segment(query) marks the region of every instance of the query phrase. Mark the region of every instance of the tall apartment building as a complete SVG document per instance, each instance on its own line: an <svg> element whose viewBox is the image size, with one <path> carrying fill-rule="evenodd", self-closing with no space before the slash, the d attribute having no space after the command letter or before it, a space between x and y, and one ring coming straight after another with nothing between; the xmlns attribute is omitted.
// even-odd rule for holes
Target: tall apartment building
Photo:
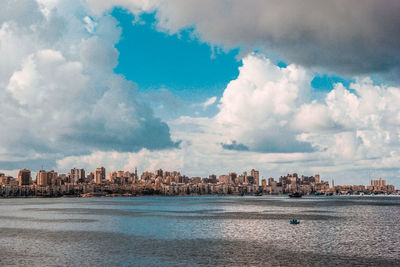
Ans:
<svg viewBox="0 0 400 267"><path fill-rule="evenodd" d="M268 177L268 185L271 186L275 185L276 183L274 179L275 178L270 177L269 179Z"/></svg>
<svg viewBox="0 0 400 267"><path fill-rule="evenodd" d="M83 181L85 178L85 170L83 169L79 169L73 168L75 169L71 169L70 176L70 177L72 183L77 183L79 181Z"/></svg>
<svg viewBox="0 0 400 267"><path fill-rule="evenodd" d="M37 174L36 179L36 184L40 186L47 186L48 184L48 173L45 171L44 170L40 170Z"/></svg>
<svg viewBox="0 0 400 267"><path fill-rule="evenodd" d="M320 183L320 175L319 174L315 174L314 179L315 177L315 183Z"/></svg>
<svg viewBox="0 0 400 267"><path fill-rule="evenodd" d="M132 178L132 183L137 183L138 181L138 174L136 166L135 169L134 174Z"/></svg>
<svg viewBox="0 0 400 267"><path fill-rule="evenodd" d="M220 175L218 179L218 180L220 183L231 184L232 182L231 176L227 175Z"/></svg>
<svg viewBox="0 0 400 267"><path fill-rule="evenodd" d="M19 171L18 176L18 182L19 186L28 185L30 184L31 176L31 171L26 169L23 169Z"/></svg>
<svg viewBox="0 0 400 267"><path fill-rule="evenodd" d="M261 184L263 188L267 188L267 183L266 179L262 179L262 180Z"/></svg>
<svg viewBox="0 0 400 267"><path fill-rule="evenodd" d="M254 184L259 185L259 171L257 171L253 169L251 171L251 176L255 177L254 178Z"/></svg>
<svg viewBox="0 0 400 267"><path fill-rule="evenodd" d="M101 168L96 168L95 175L95 183L98 184L102 183L106 178L106 171L104 167L99 167Z"/></svg>
<svg viewBox="0 0 400 267"><path fill-rule="evenodd" d="M386 185L386 180L384 180L381 178L377 179L379 180L371 180L371 186L378 187L385 187Z"/></svg>
<svg viewBox="0 0 400 267"><path fill-rule="evenodd" d="M249 183L248 178L246 170L244 173L243 171L244 183L248 184L246 183Z"/></svg>
<svg viewBox="0 0 400 267"><path fill-rule="evenodd" d="M58 175L54 170L48 171L48 172L44 170L40 170L37 174L36 179L36 184L42 186L56 185L56 179Z"/></svg>

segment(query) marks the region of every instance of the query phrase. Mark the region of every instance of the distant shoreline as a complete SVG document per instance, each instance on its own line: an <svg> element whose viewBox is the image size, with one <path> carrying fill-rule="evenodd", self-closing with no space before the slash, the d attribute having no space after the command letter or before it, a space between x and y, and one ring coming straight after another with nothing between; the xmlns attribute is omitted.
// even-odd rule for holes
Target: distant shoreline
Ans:
<svg viewBox="0 0 400 267"><path fill-rule="evenodd" d="M154 197L163 197L167 198L180 197L248 197L259 198L272 196L275 197L286 197L289 199L291 199L288 194L274 194L252 195L250 194L241 196L237 194L227 194L223 195L213 194L202 194L180 195L164 195L160 194L146 195L126 195L123 194L119 195L92 195L88 196L74 195L52 196L11 196L5 197L1 196L0 199L42 199L67 198L65 199L74 198L131 198ZM398 194L377 195L373 194L356 195L338 194L333 195L306 195L302 197L307 198L321 198L344 197L355 197L360 198L367 197L365 198L374 197L400 197L400 195ZM295 200L300 198L292 198Z"/></svg>

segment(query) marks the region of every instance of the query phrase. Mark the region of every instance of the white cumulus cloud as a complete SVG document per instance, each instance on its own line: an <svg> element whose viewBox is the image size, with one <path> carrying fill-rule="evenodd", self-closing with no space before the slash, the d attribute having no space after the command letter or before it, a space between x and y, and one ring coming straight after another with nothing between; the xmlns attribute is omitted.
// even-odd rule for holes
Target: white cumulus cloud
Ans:
<svg viewBox="0 0 400 267"><path fill-rule="evenodd" d="M234 141L245 145L254 151L271 152L300 152L311 151L311 146L307 143L296 140L296 136L297 132L292 128L290 122L296 112L298 107L308 98L310 87L311 76L303 69L295 65L290 65L286 68L281 68L275 65L268 59L260 55L252 54L243 59L243 65L240 69L239 76L234 80L230 82L224 92L219 105L220 110L216 117L216 121L227 138L225 142Z"/></svg>
<svg viewBox="0 0 400 267"><path fill-rule="evenodd" d="M87 15L86 8L81 1L37 1L33 0L15 1L7 1L3 3L7 11L0 11L0 93L0 100L3 104L0 119L3 129L0 134L0 168L13 168L18 162L22 165L14 168L37 166L38 161L47 162L51 166L55 166L55 160L68 155L88 154L92 151L137 151L143 148L153 150L177 146L171 139L168 125L155 117L149 105L138 100L136 93L136 84L113 72L113 68L118 64L118 52L114 46L119 41L121 32L116 20L111 15L104 15L91 19Z"/></svg>

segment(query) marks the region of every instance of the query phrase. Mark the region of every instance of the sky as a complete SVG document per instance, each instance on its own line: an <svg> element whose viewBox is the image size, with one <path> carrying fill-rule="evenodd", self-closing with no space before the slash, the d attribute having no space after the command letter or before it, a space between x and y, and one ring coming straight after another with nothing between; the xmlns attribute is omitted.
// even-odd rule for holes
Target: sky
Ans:
<svg viewBox="0 0 400 267"><path fill-rule="evenodd" d="M275 177L295 172L306 175L320 174L323 180L335 180L335 184L368 184L369 180L381 177L400 188L400 32L400 1L348 0L327 1L309 0L304 1L240 0L213 1L177 0L4 0L0 5L0 99L2 106L0 113L0 171L15 175L18 169L29 168L34 172L43 168L66 172L73 168L85 168L88 172L102 165L109 171L126 170L152 171L156 169L177 170L186 175L206 177L210 174L222 174L232 171L240 172L258 169L262 178Z"/></svg>

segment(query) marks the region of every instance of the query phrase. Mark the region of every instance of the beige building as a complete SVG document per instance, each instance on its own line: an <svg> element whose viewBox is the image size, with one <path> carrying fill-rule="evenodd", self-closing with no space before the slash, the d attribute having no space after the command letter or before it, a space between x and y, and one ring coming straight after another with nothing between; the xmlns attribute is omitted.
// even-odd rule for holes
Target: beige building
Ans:
<svg viewBox="0 0 400 267"><path fill-rule="evenodd" d="M267 188L267 183L266 179L262 179L262 186L264 189Z"/></svg>
<svg viewBox="0 0 400 267"><path fill-rule="evenodd" d="M319 174L315 174L314 178L315 176L315 183L320 183L320 175Z"/></svg>
<svg viewBox="0 0 400 267"><path fill-rule="evenodd" d="M257 171L253 169L251 171L251 176L255 177L254 178L254 184L259 185L259 171Z"/></svg>
<svg viewBox="0 0 400 267"><path fill-rule="evenodd" d="M384 180L381 178L377 179L379 180L371 180L371 186L376 187L385 187L386 185L386 180Z"/></svg>
<svg viewBox="0 0 400 267"><path fill-rule="evenodd" d="M104 167L99 167L101 168L97 168L95 172L95 183L97 184L101 184L104 180L105 182L106 176L106 171Z"/></svg>
<svg viewBox="0 0 400 267"><path fill-rule="evenodd" d="M54 170L48 171L48 172L44 170L40 170L37 174L36 179L36 184L40 186L44 186L55 185L58 174Z"/></svg>
<svg viewBox="0 0 400 267"><path fill-rule="evenodd" d="M75 169L71 169L70 177L71 181L71 183L77 183L79 181L83 181L85 178L85 170L83 169L77 169L73 168Z"/></svg>
<svg viewBox="0 0 400 267"><path fill-rule="evenodd" d="M229 184L232 182L231 179L231 177L227 175L220 175L218 179L218 180L220 183Z"/></svg>
<svg viewBox="0 0 400 267"><path fill-rule="evenodd" d="M40 186L47 186L48 184L48 173L45 171L44 170L40 170L37 174L36 179L36 184Z"/></svg>
<svg viewBox="0 0 400 267"><path fill-rule="evenodd" d="M2 173L0 173L0 184L2 185L6 185L10 184L12 180L16 180L11 176L8 176Z"/></svg>

